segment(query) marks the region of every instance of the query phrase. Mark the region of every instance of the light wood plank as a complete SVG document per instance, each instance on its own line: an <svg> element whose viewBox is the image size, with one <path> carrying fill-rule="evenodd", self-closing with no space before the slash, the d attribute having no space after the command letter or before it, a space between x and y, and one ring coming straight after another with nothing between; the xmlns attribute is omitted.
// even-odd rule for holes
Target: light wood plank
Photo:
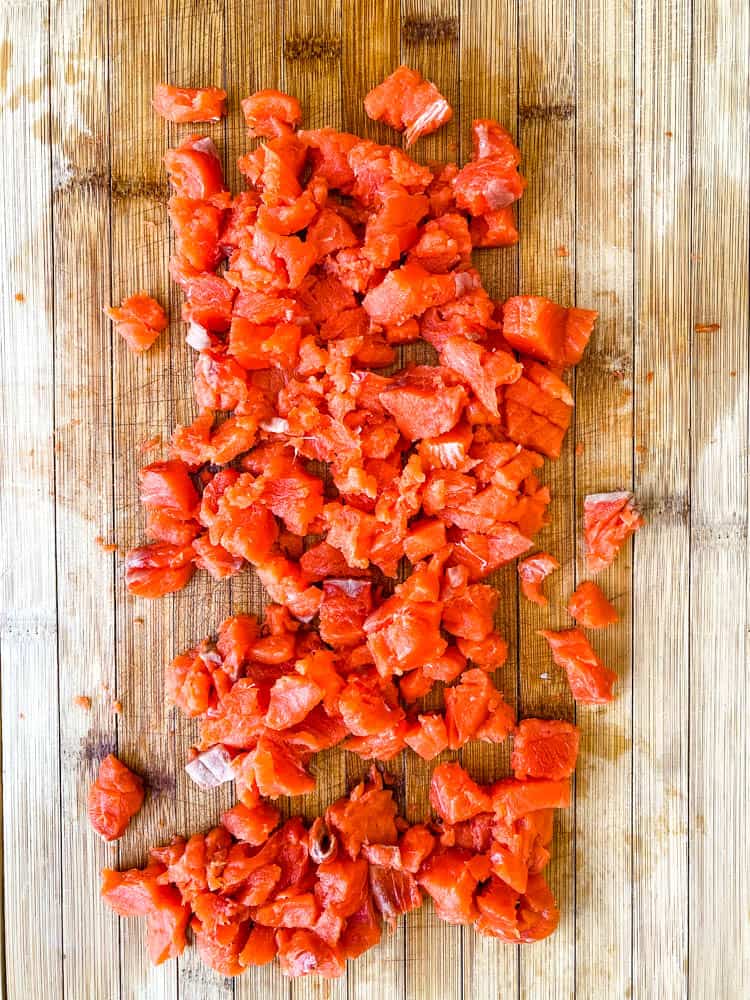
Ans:
<svg viewBox="0 0 750 1000"><path fill-rule="evenodd" d="M520 204L520 292L545 295L565 306L572 303L575 295L575 40L573 0L553 5L537 0L519 5L519 136L529 185ZM564 603L572 589L574 552L573 437L569 432L560 460L546 463L541 478L552 488L551 523L538 537L538 547L555 555L563 566L546 583L550 606L543 610L520 597L519 604L521 715L573 719L573 704L564 674L552 665L546 643L535 632L542 627L556 628L565 624ZM572 810L557 813L548 879L561 911L560 925L554 936L531 948L520 949L520 996L536 997L540 981L544 983L544 997L569 997L574 990L574 847Z"/></svg>
<svg viewBox="0 0 750 1000"><path fill-rule="evenodd" d="M742 997L750 995L750 877L746 857L750 744L747 722L748 686L740 680L748 633L747 552L748 512L747 473L748 435L748 196L750 173L747 142L736 142L748 129L750 13L746 4L729 4L723 13L717 5L698 0L693 5L691 182L692 197L692 307L689 326L680 331L687 343L692 333L690 565L689 896L688 991L692 997ZM719 330L700 331L700 325L720 324Z"/></svg>
<svg viewBox="0 0 750 1000"><path fill-rule="evenodd" d="M576 296L578 305L599 310L599 320L582 364L576 369L575 460L576 536L580 543L583 499L587 494L631 487L633 444L633 313L632 309L633 171L633 23L628 8L594 1L578 8L576 31L577 112L576 117ZM576 776L575 846L576 850L576 991L582 996L627 996L631 985L631 762L632 686L631 629L631 562L623 555L596 580L618 609L620 623L590 637L602 657L619 675L615 703L599 708L577 706L576 719L581 731L581 754ZM579 543L577 553L576 584L587 577Z"/></svg>
<svg viewBox="0 0 750 1000"><path fill-rule="evenodd" d="M458 153L460 97L459 69L460 5L458 0L437 5L427 0L401 0L401 60L434 82L454 110L454 119L436 132L419 140L409 152L422 162L455 160ZM462 928L439 921L430 901L426 900L422 908L409 916L406 926L406 999L411 1000L427 996L440 1000L452 1000L462 994ZM430 815L429 784L432 771L441 758L428 762L409 752L405 759L406 793L406 816L413 822ZM404 362L434 363L435 353L428 344L419 343L403 348ZM434 693L426 704L439 708L442 698Z"/></svg>
<svg viewBox="0 0 750 1000"><path fill-rule="evenodd" d="M636 48L635 197L635 392L636 492L649 520L636 542L633 559L634 681L633 708L633 995L684 997L687 985L687 826L689 533L688 516L689 493L690 295L689 261L690 245L690 22L685 4L636 4L635 44Z"/></svg>
<svg viewBox="0 0 750 1000"><path fill-rule="evenodd" d="M49 98L48 26L46 6L33 4L23 11L23 28L19 28L19 12L7 3L0 6L0 36L7 42L3 53L5 109L1 119L3 182L0 194L0 254L5 272L0 307L0 352L4 374L0 404L2 457L0 492L0 651L2 667L2 727L5 983L11 996L27 993L29 969L33 969L35 988L44 996L60 996L63 986L60 854L61 826L57 651L53 314L53 252Z"/></svg>
<svg viewBox="0 0 750 1000"><path fill-rule="evenodd" d="M55 416L58 446L56 467L61 755L63 928L65 991L69 996L119 997L120 989L118 918L99 899L100 869L117 864L118 845L104 845L86 821L87 794L102 757L116 746L114 618L115 555L100 546L113 543L111 327L102 310L110 300L110 214L107 36L106 9L89 11L82 29L80 3L69 0L55 7L51 28L55 43L51 50L53 155L67 177L53 201L55 300ZM74 704L75 696L91 698L91 712ZM111 956L111 961L91 962L92 955Z"/></svg>
<svg viewBox="0 0 750 1000"><path fill-rule="evenodd" d="M225 6L223 0L169 0L167 7L167 62L168 82L191 87L221 86L225 59ZM221 813L232 805L233 791L232 785L224 785L212 792L203 791L190 780L183 769L188 748L197 740L199 727L195 721L185 719L179 710L172 708L170 712L175 744L174 772L177 829L186 836L218 824ZM215 582L207 573L198 571L189 586L173 596L174 615L171 641L162 643L164 659L195 644L206 635L216 632L220 623L231 612L230 582ZM170 283L169 301L171 322L168 330L171 374L172 426L189 423L197 413L190 376L195 362L195 352L185 342L180 314L184 297L176 284ZM230 1000L234 995L234 980L209 969L194 946L187 949L179 959L178 989L180 1000L200 1000L207 996L220 1000ZM174 147L187 135L199 133L211 136L222 156L224 143L224 122L167 125L167 144ZM169 251L174 252L174 237L170 230Z"/></svg>
<svg viewBox="0 0 750 1000"><path fill-rule="evenodd" d="M154 115L151 105L154 84L167 78L165 6L152 0L112 0L110 11L111 104L111 160L113 188L121 193L112 205L112 293L115 303L136 290L145 289L166 305L169 299L166 185L161 159L167 146L166 124ZM175 746L164 703L163 678L165 652L169 651L173 622L171 598L149 601L127 595L120 564L116 588L117 684L123 711L119 725L119 752L123 760L145 776L151 791L141 812L122 840L121 867L144 864L146 846L165 842L176 830L174 770ZM144 356L130 355L120 338L113 344L115 499L115 535L123 550L143 542L144 517L138 503L137 473L140 466L159 457L158 449L142 456L139 444L157 434L166 442L172 427L172 394L169 337L164 334ZM177 996L177 963L171 962L153 968L147 959L143 921L121 920L122 996L166 1000Z"/></svg>
<svg viewBox="0 0 750 1000"><path fill-rule="evenodd" d="M518 63L516 45L518 26L518 7L514 0L488 6L480 0L462 0L460 44L460 157L462 163L470 158L472 149L471 124L474 118L494 117L515 133L518 120ZM519 949L465 928L463 932L463 997L516 997L518 992ZM509 703L518 706L518 590L515 564L500 569L488 581L496 587L500 596L496 625L509 643L508 663L493 678ZM519 247L474 251L474 261L491 296L499 302L518 291L519 249ZM470 742L461 753L462 762L478 781L490 782L509 773L510 744L498 746L481 742Z"/></svg>

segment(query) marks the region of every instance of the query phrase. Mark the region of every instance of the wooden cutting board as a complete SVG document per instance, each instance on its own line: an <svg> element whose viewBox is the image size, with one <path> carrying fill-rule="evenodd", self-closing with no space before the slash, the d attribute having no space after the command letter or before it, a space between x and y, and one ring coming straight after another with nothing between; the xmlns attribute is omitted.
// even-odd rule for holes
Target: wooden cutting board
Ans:
<svg viewBox="0 0 750 1000"><path fill-rule="evenodd" d="M748 149L748 7L737 0L614 4L601 0L241 2L237 0L59 0L55 3L2 1L0 79L2 110L2 490L0 498L5 980L9 997L173 1000L213 998L558 998L748 997L747 733ZM499 299L518 290L600 310L598 329L575 379L576 417L562 459L544 472L554 492L553 523L538 540L564 563L550 582L551 608L543 611L519 600L513 566L498 575L501 626L512 648L500 682L521 713L576 718L584 741L573 808L557 822L551 879L563 916L552 939L520 950L438 922L427 905L335 982L285 982L274 965L231 982L206 970L193 952L155 970L145 960L141 922L115 919L97 899L99 868L143 864L147 845L211 825L231 800L228 788L209 796L192 786L181 768L195 729L163 704L162 670L169 657L211 631L230 610L260 609L264 595L251 572L220 586L200 577L176 597L148 604L125 595L121 554L143 536L135 489L138 466L160 456L170 430L193 415L189 355L178 322L180 300L166 273L170 244L162 154L188 130L157 121L148 104L156 81L226 85L232 102L229 120L207 129L224 154L229 183L238 186L236 157L246 146L238 98L258 88L280 85L301 97L308 127L330 124L388 141L389 132L365 120L362 96L402 60L435 81L456 110L451 124L417 146L425 160L467 157L473 116L497 117L517 133L530 186L520 206L520 247L476 255L489 289ZM622 619L594 644L621 677L618 701L605 709L575 708L535 629L566 624L564 603L580 576L580 509L586 492L633 487L650 523L602 580ZM112 749L147 777L151 791L146 806L118 847L102 846L85 823L85 797L100 758ZM142 287L171 304L173 327L144 358L132 357L113 336L101 308ZM363 772L358 760L338 751L318 762L318 792L287 807L312 816ZM402 803L413 818L425 811L430 766L406 754L393 764ZM462 758L480 780L505 773L507 752L472 744ZM92 699L90 712L75 705L78 694Z"/></svg>

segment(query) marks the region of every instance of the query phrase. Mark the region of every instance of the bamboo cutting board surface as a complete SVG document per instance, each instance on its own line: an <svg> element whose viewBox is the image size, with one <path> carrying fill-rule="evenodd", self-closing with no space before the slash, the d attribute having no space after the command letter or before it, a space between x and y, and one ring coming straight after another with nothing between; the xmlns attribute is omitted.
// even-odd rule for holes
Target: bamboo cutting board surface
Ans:
<svg viewBox="0 0 750 1000"><path fill-rule="evenodd" d="M329 0L166 0L0 0L2 339L1 643L4 975L8 996L97 1000L301 1000L559 998L740 998L750 996L747 829L748 304L748 109L750 13L741 0L643 0L613 4L603 0ZM518 949L439 923L428 904L334 982L285 982L274 965L231 982L204 968L194 953L155 969L147 964L140 921L117 920L97 899L100 867L144 864L146 846L211 825L230 802L230 790L203 793L188 782L181 767L195 728L163 705L162 670L169 657L206 634L231 610L259 610L264 595L251 572L218 586L199 576L180 595L149 604L126 596L120 555L103 550L96 537L125 550L143 536L135 481L144 442L193 414L189 355L177 322L144 358L132 357L112 334L101 307L147 287L179 316L179 299L166 274L170 243L161 155L190 128L166 125L149 108L156 81L226 86L232 115L208 130L223 152L229 183L237 187L236 157L245 147L238 98L261 87L280 86L301 97L308 128L328 124L389 140L363 113L362 96L402 60L434 80L456 110L451 124L417 146L426 160L468 156L472 117L496 116L516 132L530 186L520 205L520 247L476 255L491 294L534 293L600 310L598 329L574 380L576 416L561 460L544 471L554 491L553 523L538 540L565 564L551 580L549 613L519 601L513 567L498 575L502 629L512 648L501 686L521 711L575 719L583 734L573 807L557 821L551 881L562 911L560 930L545 943ZM575 708L535 629L565 624L564 603L582 572L578 534L585 493L634 488L650 523L603 579L622 619L594 644L621 677L617 702L605 709ZM112 749L147 778L151 790L144 809L117 847L102 846L85 823L85 796L100 759ZM318 762L318 791L288 808L313 815L363 772L356 758L336 751ZM430 765L406 754L394 763L402 803L413 818L425 811ZM508 751L474 743L462 758L480 780L504 773ZM79 694L92 697L90 713L74 705Z"/></svg>

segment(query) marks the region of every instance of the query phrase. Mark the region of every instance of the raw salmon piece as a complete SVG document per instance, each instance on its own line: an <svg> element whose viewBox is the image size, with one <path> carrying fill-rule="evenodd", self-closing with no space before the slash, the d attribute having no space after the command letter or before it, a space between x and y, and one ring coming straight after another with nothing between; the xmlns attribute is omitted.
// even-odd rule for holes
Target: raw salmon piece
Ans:
<svg viewBox="0 0 750 1000"><path fill-rule="evenodd" d="M195 88L182 87L166 84L157 84L152 103L157 114L172 122L179 123L219 121L226 113L226 91L217 87Z"/></svg>
<svg viewBox="0 0 750 1000"><path fill-rule="evenodd" d="M458 421L467 397L464 389L459 386L447 386L436 370L433 374L407 374L380 393L380 401L387 411L392 414L400 431L408 440L413 441L423 438L433 438L452 430Z"/></svg>
<svg viewBox="0 0 750 1000"><path fill-rule="evenodd" d="M367 293L363 301L363 306L373 321L385 325L400 324L415 316L419 316L431 307L440 305L456 297L460 286L457 275L434 275L424 269L421 265L412 262L388 273L382 282Z"/></svg>
<svg viewBox="0 0 750 1000"><path fill-rule="evenodd" d="M544 607L548 605L548 599L542 590L542 583L551 573L560 568L560 564L556 558L545 552L541 552L520 561L517 568L521 583L521 590L524 596L530 601Z"/></svg>
<svg viewBox="0 0 750 1000"><path fill-rule="evenodd" d="M194 570L192 545L180 546L167 543L156 543L132 549L127 553L125 560L125 580L129 592L141 597L154 598L182 589L189 582Z"/></svg>
<svg viewBox="0 0 750 1000"><path fill-rule="evenodd" d="M457 531L452 534L453 548L452 560L468 568L472 579L480 579L499 567L511 561L532 547L533 542L521 532L515 524L508 523L495 525L489 534L483 534L464 531Z"/></svg>
<svg viewBox="0 0 750 1000"><path fill-rule="evenodd" d="M189 521L197 515L200 499L189 473L188 466L177 458L166 461L152 463L139 470L139 500L145 507L157 509L166 513L178 520Z"/></svg>
<svg viewBox="0 0 750 1000"><path fill-rule="evenodd" d="M389 925L391 929L395 929L398 917L415 909L422 905L423 897L415 878L411 873L392 866L387 867L371 863L369 873L370 889L375 906L380 915Z"/></svg>
<svg viewBox="0 0 750 1000"><path fill-rule="evenodd" d="M295 97L273 89L264 89L241 100L241 108L251 137L272 139L281 136L285 129L293 129L300 123L302 116L300 103Z"/></svg>
<svg viewBox="0 0 750 1000"><path fill-rule="evenodd" d="M270 688L269 704L265 717L265 723L270 729L285 730L303 721L316 705L323 700L325 691L310 678L293 674L279 677Z"/></svg>
<svg viewBox="0 0 750 1000"><path fill-rule="evenodd" d="M418 882L432 899L438 918L452 924L463 924L472 923L478 915L474 897L479 880L471 871L469 864L473 856L471 851L460 848L450 848L433 852L419 871Z"/></svg>
<svg viewBox="0 0 750 1000"><path fill-rule="evenodd" d="M492 805L490 797L484 789L477 784L457 762L439 764L433 772L430 784L430 802L433 809L445 823L453 824L470 819L480 813L491 811Z"/></svg>
<svg viewBox="0 0 750 1000"><path fill-rule="evenodd" d="M470 225L470 233L472 245L479 248L498 247L506 247L514 245L519 242L519 235L512 207L508 206L472 218Z"/></svg>
<svg viewBox="0 0 750 1000"><path fill-rule="evenodd" d="M319 612L319 628L321 638L335 648L354 646L364 641L363 625L373 607L372 584L364 579L327 579L323 586L323 597Z"/></svg>
<svg viewBox="0 0 750 1000"><path fill-rule="evenodd" d="M497 877L493 877L477 896L478 918L474 926L478 931L509 943L529 943L547 938L556 928L559 921L559 913L552 894L541 875L532 875L525 893L520 894Z"/></svg>
<svg viewBox="0 0 750 1000"><path fill-rule="evenodd" d="M580 736L579 731L575 726L565 721L530 718L520 721L513 735L513 750L511 760L514 776L519 779L540 778L557 781L570 777L575 769L578 752Z"/></svg>
<svg viewBox="0 0 750 1000"><path fill-rule="evenodd" d="M106 307L105 312L114 323L114 329L125 340L129 350L135 353L141 353L149 349L168 324L167 315L163 307L152 297L142 292L125 298L119 307Z"/></svg>
<svg viewBox="0 0 750 1000"><path fill-rule="evenodd" d="M409 259L419 264L432 273L443 273L461 265L470 265L472 242L466 218L458 213L447 213L437 218L427 221L419 232L419 237L409 253Z"/></svg>
<svg viewBox="0 0 750 1000"><path fill-rule="evenodd" d="M238 957L240 963L243 967L256 966L261 966L269 963L276 957L277 949L275 938L275 929L258 925L254 925L243 948Z"/></svg>
<svg viewBox="0 0 750 1000"><path fill-rule="evenodd" d="M188 137L176 148L168 150L164 157L164 162L174 194L180 197L202 200L209 200L222 194L224 190L222 167L215 145L209 137L197 134Z"/></svg>
<svg viewBox="0 0 750 1000"><path fill-rule="evenodd" d="M255 846L263 844L280 821L281 815L277 809L268 803L263 802L252 808L248 808L245 804L239 803L223 813L221 817L222 825L237 839Z"/></svg>
<svg viewBox="0 0 750 1000"><path fill-rule="evenodd" d="M224 216L224 207L216 205L204 199L194 199L175 195L170 199L168 207L169 215L175 234L176 256L198 272L212 271L218 264L222 257L222 250L219 242Z"/></svg>
<svg viewBox="0 0 750 1000"><path fill-rule="evenodd" d="M612 688L618 677L615 673L607 669L594 651L583 632L577 628L559 631L540 630L540 634L545 638L549 645L555 662L566 671L571 691L575 700L584 704L600 704L612 701L614 697Z"/></svg>
<svg viewBox="0 0 750 1000"><path fill-rule="evenodd" d="M503 335L510 345L523 354L533 357L541 361L564 367L576 365L581 359L592 332L598 314L594 311L575 308L566 309L545 298L536 296L516 296L508 299L503 305Z"/></svg>
<svg viewBox="0 0 750 1000"><path fill-rule="evenodd" d="M503 126L492 120L477 119L472 123L473 145L473 158L458 173L453 183L453 188L457 206L467 211L473 216L484 216L509 206L521 197L527 183L519 172L520 152L513 142L511 135Z"/></svg>
<svg viewBox="0 0 750 1000"><path fill-rule="evenodd" d="M570 780L533 779L521 780L514 778L505 778L495 783L491 788L491 793L493 808L499 820L506 823L513 822L521 817L539 810L569 807L570 801Z"/></svg>
<svg viewBox="0 0 750 1000"><path fill-rule="evenodd" d="M438 713L418 714L416 719L411 723L408 731L404 738L408 746L421 757L426 760L431 760L448 747L448 739L446 726L443 717Z"/></svg>
<svg viewBox="0 0 750 1000"><path fill-rule="evenodd" d="M646 523L634 502L633 494L625 491L618 491L613 493L589 495L584 499L584 532L586 569L593 574L611 565L627 539Z"/></svg>
<svg viewBox="0 0 750 1000"><path fill-rule="evenodd" d="M503 395L504 432L515 442L551 458L559 458L572 415L572 404L568 404L566 400L550 393L546 381L541 385L530 376L538 377L537 373L524 364L524 375L515 382L505 387Z"/></svg>
<svg viewBox="0 0 750 1000"><path fill-rule="evenodd" d="M286 976L293 977L314 974L327 979L342 976L345 971L345 961L337 945L328 944L312 930L299 928L277 930L276 939L281 972Z"/></svg>
<svg viewBox="0 0 750 1000"><path fill-rule="evenodd" d="M186 299L182 309L182 319L189 326L186 341L198 351L213 346L214 342L207 334L215 332L222 333L228 329L232 318L232 308L237 292L221 275L203 272L193 275L185 275L181 284ZM199 337L199 343L195 342L195 337Z"/></svg>
<svg viewBox="0 0 750 1000"><path fill-rule="evenodd" d="M179 894L173 890L171 899L146 915L146 940L149 957L153 964L158 965L172 958L178 957L184 950L187 944L186 933L190 917L190 908L181 902Z"/></svg>
<svg viewBox="0 0 750 1000"><path fill-rule="evenodd" d="M403 253L415 244L418 234L418 223L427 214L429 203L425 195L420 193L412 194L395 182L385 183L379 193L379 206L368 219L366 226L363 254L375 267L386 268L399 259Z"/></svg>
<svg viewBox="0 0 750 1000"><path fill-rule="evenodd" d="M106 868L101 871L102 882L100 892L101 897L114 912L123 917L136 916L144 916L159 906L160 902L171 897L174 890L161 884L160 877L166 871L162 864L152 864L144 869L133 869L121 871Z"/></svg>
<svg viewBox="0 0 750 1000"><path fill-rule="evenodd" d="M143 783L140 777L124 765L112 753L101 761L97 778L89 790L87 810L89 821L94 830L106 841L118 840L124 833L130 820L140 810L144 797Z"/></svg>
<svg viewBox="0 0 750 1000"><path fill-rule="evenodd" d="M510 714L501 694L495 687L486 672L478 668L471 668L462 674L458 683L444 690L446 724L450 749L459 749L472 738L486 738L493 743L503 739L512 731L516 716ZM488 728L482 733L482 727L488 724Z"/></svg>
<svg viewBox="0 0 750 1000"><path fill-rule="evenodd" d="M618 621L618 615L616 609L606 598L597 584L592 581L584 581L577 588L570 598L567 607L568 612L578 624L586 628L596 629L603 628Z"/></svg>
<svg viewBox="0 0 750 1000"><path fill-rule="evenodd" d="M514 383L522 376L523 365L515 360L513 355L505 351L487 351L479 344L473 342L464 337L448 337L440 348L440 358L442 363L453 370L468 384L487 411L495 417L499 416L497 391L500 386Z"/></svg>
<svg viewBox="0 0 750 1000"><path fill-rule="evenodd" d="M402 867L413 874L417 873L424 862L434 849L436 843L435 838L426 825L416 822L402 833L399 839L399 846Z"/></svg>
<svg viewBox="0 0 750 1000"><path fill-rule="evenodd" d="M433 84L423 78L421 74L405 65L401 65L381 83L371 90L364 99L365 112L371 119L384 122L398 131L404 131L407 147L423 135L432 133L452 118L453 112L447 101Z"/></svg>
<svg viewBox="0 0 750 1000"><path fill-rule="evenodd" d="M396 824L397 808L390 790L383 787L382 774L373 766L367 779L356 786L349 796L338 800L326 809L325 818L328 827L336 833L341 846L351 859L358 856L364 843L379 844L396 844L398 840L398 828Z"/></svg>
<svg viewBox="0 0 750 1000"><path fill-rule="evenodd" d="M357 736L374 736L398 726L405 714L398 704L397 692L393 683L383 682L374 670L368 674L350 677L340 693L338 701L338 710L349 732Z"/></svg>

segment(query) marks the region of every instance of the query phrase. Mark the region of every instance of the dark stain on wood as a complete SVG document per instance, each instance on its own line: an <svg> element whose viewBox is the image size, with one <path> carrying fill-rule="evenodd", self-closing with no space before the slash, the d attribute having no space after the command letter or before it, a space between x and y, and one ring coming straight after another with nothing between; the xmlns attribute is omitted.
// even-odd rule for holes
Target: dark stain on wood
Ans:
<svg viewBox="0 0 750 1000"><path fill-rule="evenodd" d="M576 109L574 104L570 103L561 103L552 105L538 104L529 104L521 105L518 110L518 116L522 121L537 120L569 120L575 116Z"/></svg>
<svg viewBox="0 0 750 1000"><path fill-rule="evenodd" d="M166 772L158 771L149 771L144 774L144 780L151 796L155 798L174 795L176 788L176 779L174 775Z"/></svg>
<svg viewBox="0 0 750 1000"><path fill-rule="evenodd" d="M339 59L341 54L341 40L339 36L327 34L314 34L310 35L292 35L285 39L284 46L284 56L287 62L331 61Z"/></svg>
<svg viewBox="0 0 750 1000"><path fill-rule="evenodd" d="M402 22L401 33L403 42L407 44L434 43L457 40L459 36L459 22L456 17L444 16L435 16L426 18L415 17L407 18Z"/></svg>
<svg viewBox="0 0 750 1000"><path fill-rule="evenodd" d="M140 199L148 200L162 204L168 203L168 185L162 181L150 181L143 178L127 178L109 175L105 171L91 170L75 171L55 188L55 196L59 197L74 192L89 192L93 194L97 192L109 193L114 201L119 202Z"/></svg>
<svg viewBox="0 0 750 1000"><path fill-rule="evenodd" d="M113 737L98 735L100 736L91 735L81 739L79 749L76 756L80 763L88 765L97 765L110 754L116 752L116 744Z"/></svg>

